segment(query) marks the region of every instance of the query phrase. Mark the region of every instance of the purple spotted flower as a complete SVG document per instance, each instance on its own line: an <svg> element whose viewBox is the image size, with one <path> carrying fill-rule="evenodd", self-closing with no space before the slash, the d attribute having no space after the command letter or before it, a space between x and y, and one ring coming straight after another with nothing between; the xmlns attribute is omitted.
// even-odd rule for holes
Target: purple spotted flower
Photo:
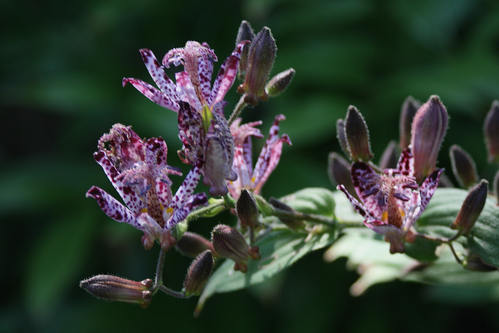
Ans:
<svg viewBox="0 0 499 333"><path fill-rule="evenodd" d="M412 226L425 209L436 189L443 169L437 169L419 185L416 181L414 170L414 158L409 147L403 151L396 169L385 169L381 174L376 172L369 164L362 162L356 162L352 165L351 172L352 181L356 192L361 202L354 198L343 185L338 185L338 189L344 192L356 211L363 216L365 225L376 232L384 235L386 240L390 243L390 253L404 252L404 240L410 241L413 235L411 231Z"/></svg>
<svg viewBox="0 0 499 333"><path fill-rule="evenodd" d="M144 232L142 240L145 248L151 248L157 239L163 248L167 248L172 245L173 241L170 231L175 225L184 219L191 210L205 203L207 199L205 193L193 194L200 177L200 173L197 167L193 168L186 177L183 183L173 196L170 188L171 184L169 175L181 175L181 173L167 164L167 146L163 138L151 138L143 141L130 127L115 123L109 133L102 136L98 143L98 151L94 154L94 158L104 171L125 204L124 205L100 188L92 185L85 196L95 199L104 213L115 221L127 223Z"/></svg>
<svg viewBox="0 0 499 333"><path fill-rule="evenodd" d="M252 145L251 136L259 138L264 138L260 130L254 127L261 125L261 121L253 122L241 125L241 118L236 119L232 124L230 129L235 143L235 153L233 167L237 171L238 175L237 180L228 182L228 186L231 196L237 199L242 189L246 189L251 190L256 193L259 193L262 187L279 162L282 150L283 142L292 145L287 133L279 137L279 123L286 118L281 114L276 116L273 124L270 129L268 138L264 146L261 151L254 169L252 166Z"/></svg>
<svg viewBox="0 0 499 333"><path fill-rule="evenodd" d="M150 49L141 49L140 53L149 72L159 89L143 81L132 78L123 78L123 85L130 83L145 96L155 103L178 113L179 136L183 144L182 150L179 154L183 162L199 167L204 177L204 182L210 186L210 194L215 195L221 195L227 192L225 180L234 180L237 176L232 169L232 165L234 153L233 140L223 113L224 97L233 84L235 79L242 49L246 42L240 42L221 67L212 86L211 81L213 70L213 62L218 61L214 51L205 43L201 44L194 41L188 41L184 48L176 48L169 51L164 57L161 65ZM184 70L175 74L175 84L167 75L164 69L172 65L176 66L183 65Z"/></svg>

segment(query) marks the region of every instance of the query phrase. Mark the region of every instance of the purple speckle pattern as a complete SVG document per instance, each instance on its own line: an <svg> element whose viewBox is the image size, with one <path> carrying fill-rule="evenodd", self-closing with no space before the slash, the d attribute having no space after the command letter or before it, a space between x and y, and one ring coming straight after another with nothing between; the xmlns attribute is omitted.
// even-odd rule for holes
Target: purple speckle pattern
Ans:
<svg viewBox="0 0 499 333"><path fill-rule="evenodd" d="M279 123L286 118L282 115L277 115L273 124L270 129L269 136L260 154L254 169L252 167L252 160L251 156L252 152L251 136L259 138L263 137L262 133L255 127L261 125L261 121L253 122L241 125L241 119L236 119L231 126L230 130L234 138L235 150L233 169L237 171L238 176L237 180L228 182L227 186L231 194L234 198L238 198L242 189L250 189L256 193L260 192L261 188L277 165L280 159L283 143L291 144L289 137L285 134L279 137Z"/></svg>
<svg viewBox="0 0 499 333"><path fill-rule="evenodd" d="M86 197L95 199L97 203L102 210L107 216L116 221L122 223L122 222L130 224L136 228L139 226L136 222L135 215L131 211L110 195L100 188L93 185L86 193Z"/></svg>
<svg viewBox="0 0 499 333"><path fill-rule="evenodd" d="M385 169L380 175L371 166L363 162L356 162L352 165L351 172L352 181L360 202L349 193L343 185L336 187L343 192L359 214L364 217L364 224L375 232L385 235L385 239L391 243L390 252L404 252L404 240L415 222L424 210L436 189L442 169L436 171L431 175L419 186L414 175L413 156L409 147L403 151L396 169Z"/></svg>

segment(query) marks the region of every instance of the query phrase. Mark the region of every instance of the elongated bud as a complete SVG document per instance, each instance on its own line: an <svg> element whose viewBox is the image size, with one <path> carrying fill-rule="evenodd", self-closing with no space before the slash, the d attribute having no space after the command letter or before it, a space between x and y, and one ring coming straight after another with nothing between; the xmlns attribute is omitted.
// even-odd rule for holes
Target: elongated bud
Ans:
<svg viewBox="0 0 499 333"><path fill-rule="evenodd" d="M463 203L456 219L450 228L455 229L459 229L461 233L465 235L468 234L471 229L478 218L485 204L487 196L487 192L488 182L485 180L481 180L481 182L473 187L468 194Z"/></svg>
<svg viewBox="0 0 499 333"><path fill-rule="evenodd" d="M255 37L250 45L248 57L248 63L246 69L246 75L244 83L238 90L241 93L245 93L246 95L245 102L251 105L256 105L260 99L266 100L267 96L265 92L265 86L272 68L276 54L277 49L275 41L272 35L271 31L268 27L264 27Z"/></svg>
<svg viewBox="0 0 499 333"><path fill-rule="evenodd" d="M236 46L240 43L246 40L251 41L254 39L255 35L253 30L249 22L245 20L243 20L240 25L238 31L235 44ZM242 81L245 78L247 65L248 62L249 44L243 46L238 67L238 79Z"/></svg>
<svg viewBox="0 0 499 333"><path fill-rule="evenodd" d="M247 272L247 267L246 263L250 256L249 253L250 249L243 236L238 230L226 225L220 224L215 227L212 232L212 241L215 251L222 257L232 259L236 264L234 270L240 270L243 272Z"/></svg>
<svg viewBox="0 0 499 333"><path fill-rule="evenodd" d="M497 201L496 205L499 206L499 171L498 171L495 176L493 186L493 190L496 197Z"/></svg>
<svg viewBox="0 0 499 333"><path fill-rule="evenodd" d="M400 148L404 149L408 147L411 141L411 126L414 116L421 105L421 103L413 98L412 96L408 96L405 100L402 106L401 111L400 122L399 126L400 138Z"/></svg>
<svg viewBox="0 0 499 333"><path fill-rule="evenodd" d="M362 161L367 162L373 157L370 146L368 128L366 123L363 117L356 107L350 106L348 110L345 122L345 131L346 139L351 158L355 161Z"/></svg>
<svg viewBox="0 0 499 333"><path fill-rule="evenodd" d="M329 178L333 186L338 185L344 185L347 190L351 193L356 194L351 178L351 168L350 163L343 158L338 154L334 152L329 154L328 161L328 172Z"/></svg>
<svg viewBox="0 0 499 333"><path fill-rule="evenodd" d="M345 130L345 121L342 119L338 119L336 123L336 135L340 146L344 154L349 158L350 158L350 153L348 149L348 147Z"/></svg>
<svg viewBox="0 0 499 333"><path fill-rule="evenodd" d="M383 169L392 168L396 168L398 161L398 157L399 153L397 147L397 145L395 141L390 141L388 145L385 149L381 157L379 164L380 168Z"/></svg>
<svg viewBox="0 0 499 333"><path fill-rule="evenodd" d="M432 95L428 101L419 108L414 117L412 125L412 130L411 145L414 158L414 170L417 181L420 182L434 171L436 167L436 163L439 151L447 128L448 118L447 110L440 100L438 96Z"/></svg>
<svg viewBox="0 0 499 333"><path fill-rule="evenodd" d="M265 92L269 97L273 97L277 96L286 90L290 84L295 74L295 69L291 68L279 73L272 78L267 84L265 88Z"/></svg>
<svg viewBox="0 0 499 333"><path fill-rule="evenodd" d="M279 218L281 222L282 222L286 225L292 229L295 229L304 228L305 225L303 221L298 220L281 216ZM288 212L294 212L294 211L291 207L279 200L275 198L271 197L270 199L269 197L269 203L276 209L277 209Z"/></svg>
<svg viewBox="0 0 499 333"><path fill-rule="evenodd" d="M476 169L475 163L471 156L458 145L452 145L450 149L450 159L453 173L457 180L460 185L465 188L469 188L478 182L479 178Z"/></svg>
<svg viewBox="0 0 499 333"><path fill-rule="evenodd" d="M151 279L147 279L139 282L111 275L97 275L80 282L80 287L95 297L107 301L114 301L130 303L135 303L145 307L151 302L152 297L152 293L149 289L152 287L153 283Z"/></svg>
<svg viewBox="0 0 499 333"><path fill-rule="evenodd" d="M484 132L486 144L487 145L489 162L499 162L499 101L495 100L492 104L491 108L488 113L485 119L484 126Z"/></svg>
<svg viewBox="0 0 499 333"><path fill-rule="evenodd" d="M213 247L210 241L198 234L193 232L185 232L182 237L177 243L175 247L182 255L189 257L194 258L204 251L207 250L213 250Z"/></svg>
<svg viewBox="0 0 499 333"><path fill-rule="evenodd" d="M242 226L254 228L258 225L258 213L259 215L257 204L250 192L245 189L243 189L238 200L237 199L236 208L237 214Z"/></svg>
<svg viewBox="0 0 499 333"><path fill-rule="evenodd" d="M206 283L209 279L211 275L213 268L214 263L212 254L210 250L206 250L197 256L193 261L189 267L185 278L183 283L186 296L199 295L202 291Z"/></svg>

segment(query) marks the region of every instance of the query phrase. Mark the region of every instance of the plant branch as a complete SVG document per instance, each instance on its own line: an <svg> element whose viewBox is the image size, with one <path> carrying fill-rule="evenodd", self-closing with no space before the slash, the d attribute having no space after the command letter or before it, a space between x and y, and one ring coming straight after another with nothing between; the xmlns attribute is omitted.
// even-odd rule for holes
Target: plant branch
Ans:
<svg viewBox="0 0 499 333"><path fill-rule="evenodd" d="M187 299L191 297L192 296L189 296L185 295L185 293L173 290L163 285L161 285L158 290L170 296L181 299Z"/></svg>
<svg viewBox="0 0 499 333"><path fill-rule="evenodd" d="M242 111L248 104L244 101L245 97L245 94L243 94L236 105L232 113L229 118L228 123L228 125L231 125L239 116Z"/></svg>
<svg viewBox="0 0 499 333"><path fill-rule="evenodd" d="M156 293L163 283L163 278L164 264L166 255L166 251L162 248L159 253L156 269L154 284L152 290L153 290L153 294Z"/></svg>

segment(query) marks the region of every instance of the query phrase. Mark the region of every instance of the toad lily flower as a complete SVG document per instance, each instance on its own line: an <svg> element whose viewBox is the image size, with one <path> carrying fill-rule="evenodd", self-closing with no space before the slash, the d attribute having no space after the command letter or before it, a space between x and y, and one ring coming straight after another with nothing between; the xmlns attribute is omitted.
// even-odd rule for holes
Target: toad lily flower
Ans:
<svg viewBox="0 0 499 333"><path fill-rule="evenodd" d="M145 248L151 248L157 239L163 248L167 248L174 244L170 231L174 226L185 218L189 212L198 206L205 203L207 199L205 193L193 194L200 177L199 169L195 167L187 176L174 196L171 194L169 174L180 175L182 174L167 164L167 147L165 141L161 138L151 138L144 141L128 126L115 124L109 133L102 136L98 144L98 150L94 155L95 160L103 169L113 186L124 201L124 205L100 188L92 185L85 196L95 199L104 213L115 221L127 223L144 232L142 240Z"/></svg>
<svg viewBox="0 0 499 333"><path fill-rule="evenodd" d="M231 196L237 199L240 194L242 189L248 189L258 194L264 184L279 162L282 150L283 143L291 144L290 139L286 133L279 137L279 123L286 118L281 114L276 116L273 124L270 129L268 138L264 146L261 151L254 169L252 166L252 147L251 136L262 138L263 136L259 130L254 126L260 126L262 122L258 121L240 125L241 118L236 119L231 126L231 132L235 142L235 154L233 168L237 170L238 176L237 180L228 182L228 186Z"/></svg>
<svg viewBox="0 0 499 333"><path fill-rule="evenodd" d="M223 113L224 97L233 84L235 79L242 49L246 41L239 43L221 67L217 77L212 85L213 62L218 60L215 54L206 43L201 44L194 41L188 41L184 48L171 49L162 59L163 67L158 61L150 49L140 49L143 60L151 76L159 88L158 89L140 80L132 78L123 78L123 85L130 83L145 96L155 103L178 113L179 131L179 136L184 145L182 151L179 155L184 162L200 168L206 184L210 186L210 194L215 195L221 195L226 193L225 179L234 180L237 176L232 170L233 152L233 140ZM172 65L176 66L183 65L184 71L176 73L176 84L170 79L164 70Z"/></svg>
<svg viewBox="0 0 499 333"><path fill-rule="evenodd" d="M390 243L390 253L404 252L404 240L410 241L412 234L410 230L417 219L423 212L437 188L442 169L436 170L419 185L416 181L414 170L414 158L409 147L403 151L396 169L385 169L382 174L378 174L365 162L356 162L352 165L351 172L352 181L356 192L361 202L354 198L342 184L336 188L343 191L357 212L364 217L364 224L376 232L384 235L386 240Z"/></svg>

